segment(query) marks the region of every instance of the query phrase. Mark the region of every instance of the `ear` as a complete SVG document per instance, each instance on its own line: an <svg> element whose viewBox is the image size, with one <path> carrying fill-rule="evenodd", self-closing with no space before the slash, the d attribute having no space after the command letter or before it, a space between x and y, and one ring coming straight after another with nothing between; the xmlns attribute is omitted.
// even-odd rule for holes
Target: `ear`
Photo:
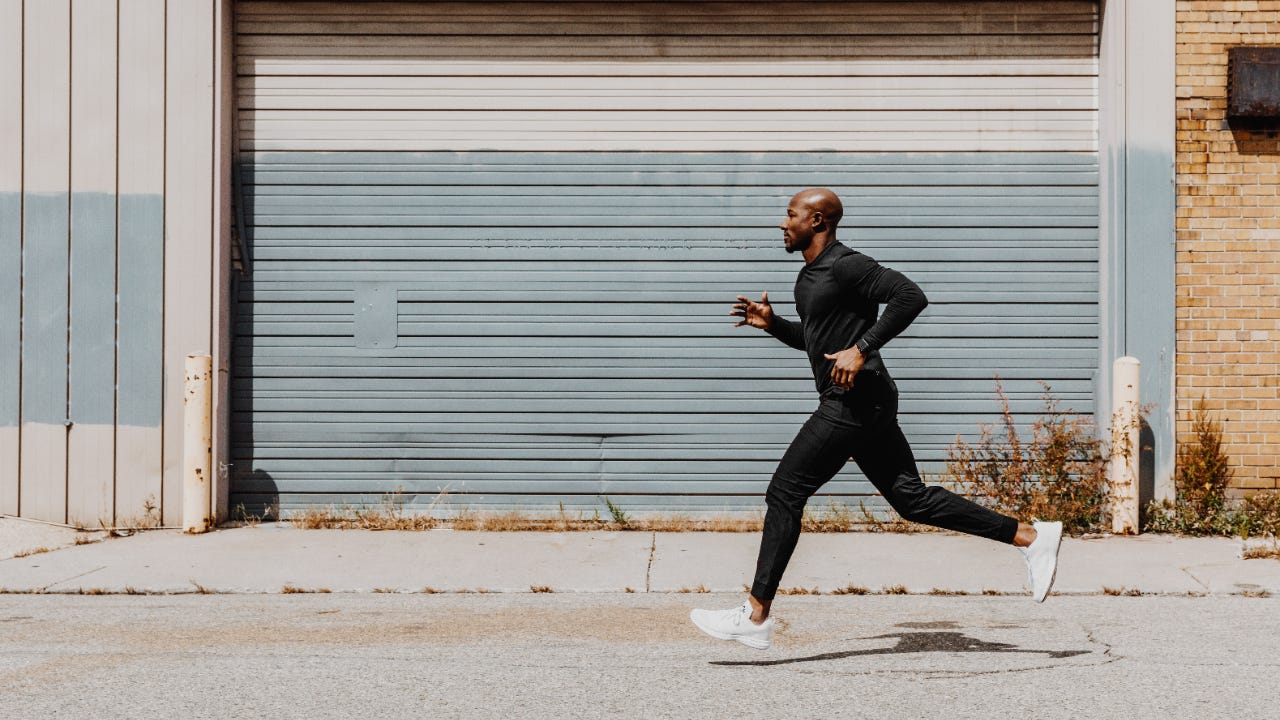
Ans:
<svg viewBox="0 0 1280 720"><path fill-rule="evenodd" d="M825 226L825 215L820 211L814 211L811 215L811 227L816 230Z"/></svg>

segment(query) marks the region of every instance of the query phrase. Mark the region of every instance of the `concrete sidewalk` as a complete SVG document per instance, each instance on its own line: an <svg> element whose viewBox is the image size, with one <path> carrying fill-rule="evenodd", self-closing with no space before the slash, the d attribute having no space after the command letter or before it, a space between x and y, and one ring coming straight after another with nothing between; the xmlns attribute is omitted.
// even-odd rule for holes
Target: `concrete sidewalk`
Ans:
<svg viewBox="0 0 1280 720"><path fill-rule="evenodd" d="M74 546L75 531L0 517L0 573L0 592L186 592L277 593L288 587L309 591L354 592L455 592L459 591L530 592L536 586L559 592L620 592L741 591L750 581L759 540L754 533L534 532L299 530L284 522L228 529L192 537L167 529ZM814 534L803 535L782 586L827 593L852 586L875 593L900 585L912 593L1025 593L1025 571L1019 552L991 541L953 534ZM1146 536L1064 540L1055 593L1084 594L1125 591L1147 594L1280 594L1280 561L1269 559L1242 560L1239 539ZM40 536L32 545L59 549L11 558L27 536Z"/></svg>

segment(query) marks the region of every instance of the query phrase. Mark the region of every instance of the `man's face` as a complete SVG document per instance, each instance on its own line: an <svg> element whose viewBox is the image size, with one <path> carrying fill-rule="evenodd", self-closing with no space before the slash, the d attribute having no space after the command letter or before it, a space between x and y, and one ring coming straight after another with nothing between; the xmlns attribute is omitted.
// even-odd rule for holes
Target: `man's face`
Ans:
<svg viewBox="0 0 1280 720"><path fill-rule="evenodd" d="M810 206L797 198L792 198L786 212L786 217L780 225L783 235L785 248L788 253L802 252L811 244L814 234L813 212Z"/></svg>

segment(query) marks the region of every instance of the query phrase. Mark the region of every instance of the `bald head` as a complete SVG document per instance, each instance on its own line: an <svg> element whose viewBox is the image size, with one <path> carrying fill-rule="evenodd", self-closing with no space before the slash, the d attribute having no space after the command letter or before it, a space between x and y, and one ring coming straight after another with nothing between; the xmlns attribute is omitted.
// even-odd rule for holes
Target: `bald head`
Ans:
<svg viewBox="0 0 1280 720"><path fill-rule="evenodd" d="M787 216L780 225L787 253L803 252L808 262L825 247L836 240L836 228L843 215L842 204L834 192L825 188L810 188L801 191L793 196L787 208Z"/></svg>
<svg viewBox="0 0 1280 720"><path fill-rule="evenodd" d="M811 213L820 213L831 231L835 230L843 215L843 209L841 201L834 192L826 188L810 188L801 191L793 196L791 203L807 208Z"/></svg>

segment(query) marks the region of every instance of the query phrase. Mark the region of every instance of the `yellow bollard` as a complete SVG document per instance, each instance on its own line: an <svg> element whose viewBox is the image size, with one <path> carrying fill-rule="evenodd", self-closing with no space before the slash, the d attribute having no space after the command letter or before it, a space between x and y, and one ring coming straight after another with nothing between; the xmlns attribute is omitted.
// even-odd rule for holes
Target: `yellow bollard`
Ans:
<svg viewBox="0 0 1280 720"><path fill-rule="evenodd" d="M1141 417L1139 399L1140 363L1137 358L1127 356L1116 359L1113 365L1113 383L1112 442L1109 476L1113 534L1137 534L1139 530L1139 487L1140 429Z"/></svg>
<svg viewBox="0 0 1280 720"><path fill-rule="evenodd" d="M183 530L188 533L203 533L209 529L211 509L210 503L211 473L211 357L207 355L188 355L185 364L183 467Z"/></svg>

